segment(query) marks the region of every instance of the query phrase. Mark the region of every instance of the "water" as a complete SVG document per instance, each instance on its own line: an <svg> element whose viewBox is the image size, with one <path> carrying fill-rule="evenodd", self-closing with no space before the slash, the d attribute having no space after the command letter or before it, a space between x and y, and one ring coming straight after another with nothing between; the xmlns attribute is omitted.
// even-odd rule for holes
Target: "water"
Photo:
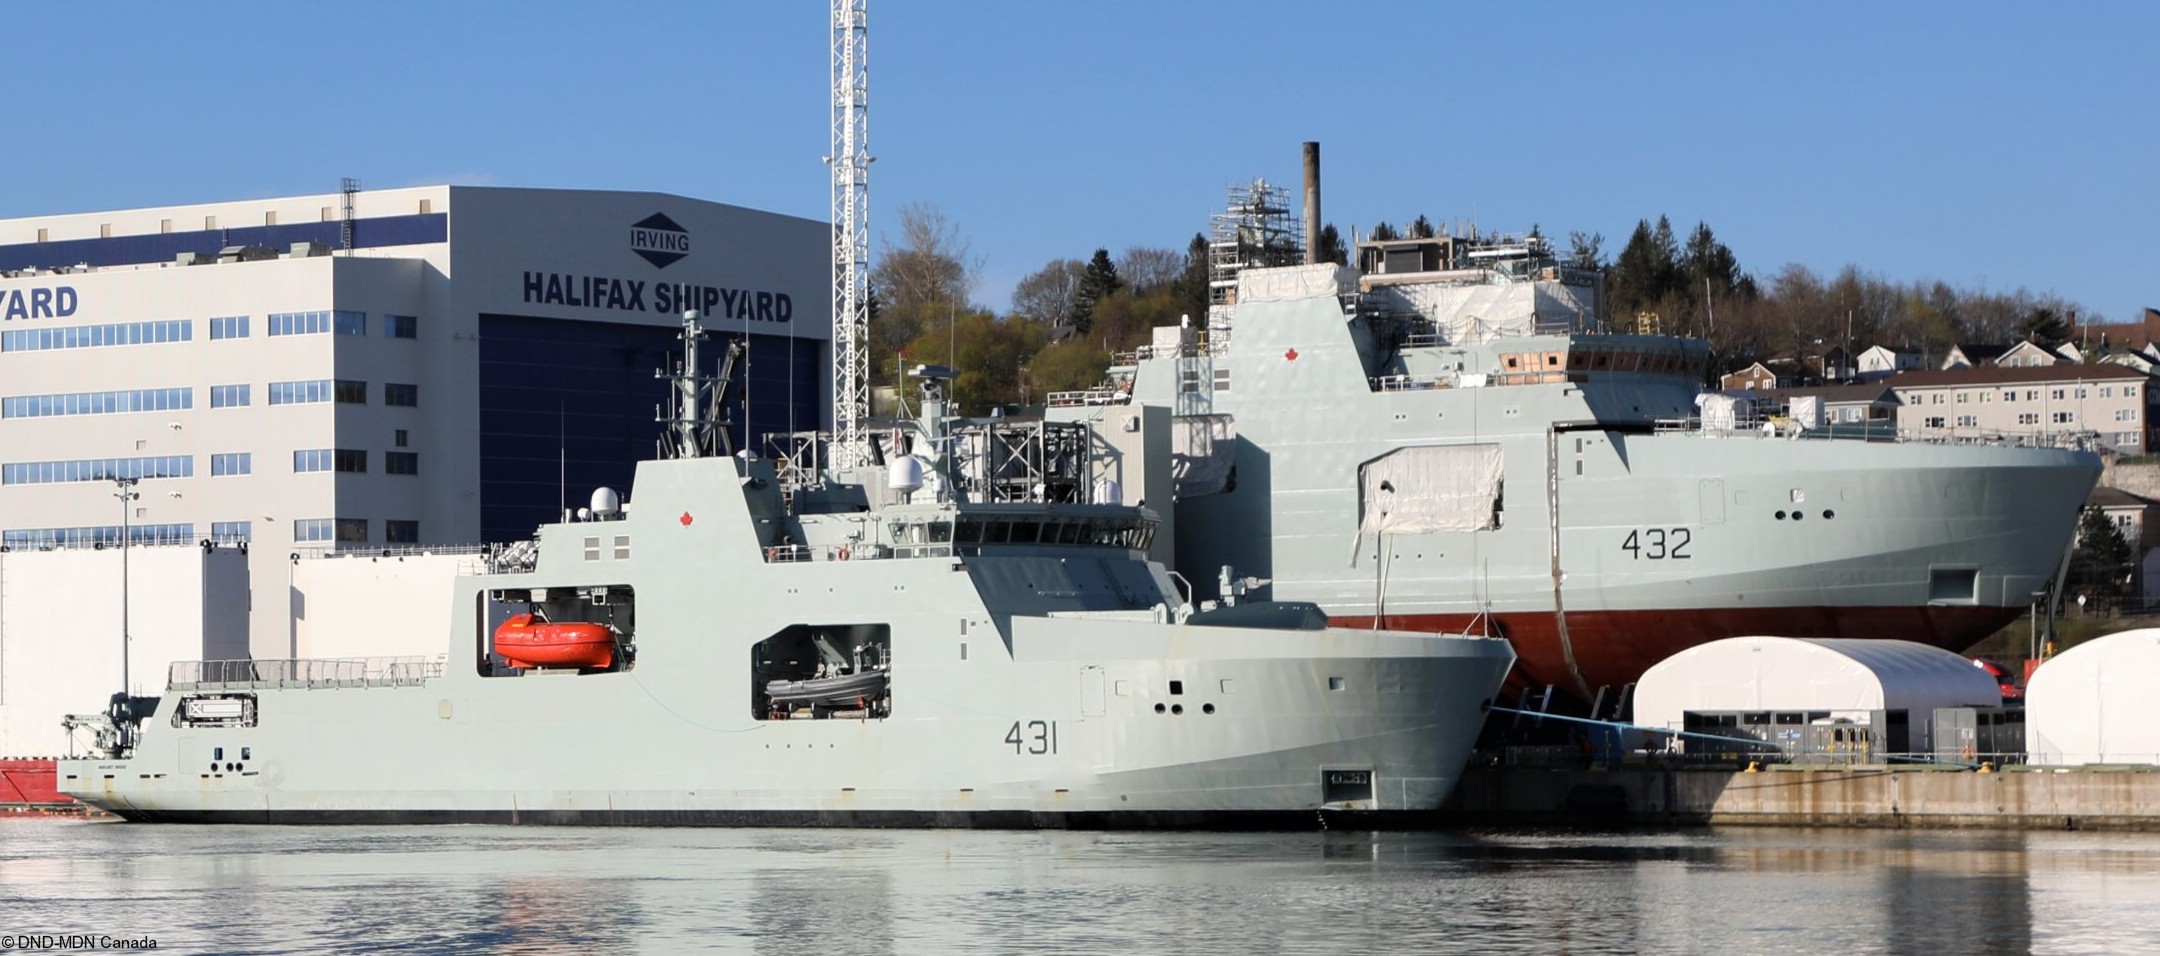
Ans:
<svg viewBox="0 0 2160 956"><path fill-rule="evenodd" d="M1612 833L1485 831L1432 834L1019 833L952 831L633 830L472 827L331 828L145 826L63 820L0 821L0 944L11 934L79 934L156 939L159 952L280 953L372 952L1123 953L1808 953L2111 953L2160 951L2160 835L1734 829Z"/></svg>

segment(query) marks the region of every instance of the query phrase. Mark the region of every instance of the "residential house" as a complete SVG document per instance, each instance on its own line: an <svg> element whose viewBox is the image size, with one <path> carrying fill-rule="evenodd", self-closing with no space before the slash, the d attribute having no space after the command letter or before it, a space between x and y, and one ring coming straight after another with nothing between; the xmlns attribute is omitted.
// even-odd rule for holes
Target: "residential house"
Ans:
<svg viewBox="0 0 2160 956"><path fill-rule="evenodd" d="M1883 382L1896 391L1898 431L1925 437L2045 436L2084 432L2095 433L2102 444L2125 454L2142 454L2148 446L2147 390L2152 378L2135 369L2113 364L2065 365L1966 368L1902 373Z"/></svg>
<svg viewBox="0 0 2160 956"><path fill-rule="evenodd" d="M1885 346L1877 345L1863 351L1856 358L1856 377L1863 382L1878 381L1903 371L1917 370L1923 367L1925 356L1917 349L1893 349Z"/></svg>
<svg viewBox="0 0 2160 956"><path fill-rule="evenodd" d="M1763 363L1758 361L1743 369L1720 377L1720 390L1729 392L1734 391L1753 390L1758 391L1777 388L1778 376Z"/></svg>
<svg viewBox="0 0 2160 956"><path fill-rule="evenodd" d="M1854 379L1857 371L1852 353L1844 345L1836 345L1819 353L1806 357L1805 364L1817 373L1825 383L1844 383Z"/></svg>
<svg viewBox="0 0 2160 956"><path fill-rule="evenodd" d="M1993 364L1998 367L2035 367L2062 364L2064 357L2051 351L2031 340L2025 340L2013 344L1995 359Z"/></svg>
<svg viewBox="0 0 2160 956"><path fill-rule="evenodd" d="M2086 503L2086 508L2098 508L2130 546L2135 570L2132 594L2137 595L2141 604L2151 606L2160 596L2154 592L2160 583L2160 551L2154 548L2160 542L2160 523L2152 520L2155 508L2160 502L2112 487L2100 486L2095 488Z"/></svg>
<svg viewBox="0 0 2160 956"><path fill-rule="evenodd" d="M1996 359L2009 350L2009 346L1988 345L1975 343L1962 343L1953 345L1939 368L1944 370L1965 367L1979 367L1993 365Z"/></svg>

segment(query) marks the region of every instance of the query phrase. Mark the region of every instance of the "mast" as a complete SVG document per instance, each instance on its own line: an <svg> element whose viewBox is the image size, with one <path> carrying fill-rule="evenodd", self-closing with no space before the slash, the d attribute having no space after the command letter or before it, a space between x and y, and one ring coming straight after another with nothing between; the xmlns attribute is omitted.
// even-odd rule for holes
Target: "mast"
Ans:
<svg viewBox="0 0 2160 956"><path fill-rule="evenodd" d="M832 0L831 152L826 158L832 169L832 222L833 420L832 465L842 469L856 466L864 460L862 423L868 414L869 378L867 368L869 252L867 222L867 170L872 161L867 145L867 0Z"/></svg>

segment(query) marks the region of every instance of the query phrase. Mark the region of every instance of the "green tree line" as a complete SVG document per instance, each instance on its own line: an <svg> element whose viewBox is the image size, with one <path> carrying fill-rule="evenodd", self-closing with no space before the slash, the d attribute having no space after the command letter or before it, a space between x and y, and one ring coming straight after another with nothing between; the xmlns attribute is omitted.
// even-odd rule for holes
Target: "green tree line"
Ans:
<svg viewBox="0 0 2160 956"><path fill-rule="evenodd" d="M1040 403L1049 392L1087 388L1099 384L1115 353L1147 343L1154 327L1202 320L1207 308L1208 243L1194 234L1182 250L1136 245L1114 255L1105 247L1047 263L1018 282L1003 313L971 301L979 264L958 226L929 204L916 203L897 211L897 235L886 235L872 274L871 364L879 384L896 384L909 364L949 364L958 374L953 391L964 412L980 414L993 405ZM1620 252L1608 262L1600 234L1573 233L1563 257L1572 266L1604 270L1603 319L1609 332L1644 329L1708 339L1724 372L1766 359L1812 355L1839 343L1858 350L1874 345L1920 350L1935 360L1957 343L2004 344L2029 337L2053 347L2071 334L2073 316L2097 324L2099 317L2054 294L1958 287L1938 280L1897 281L1850 264L1827 278L1795 263L1758 279L1705 222L1697 222L1682 241L1666 216L1639 221ZM1381 221L1364 239L1432 237L1437 230L1420 214L1403 230ZM1350 249L1330 223L1315 240L1323 260L1347 264Z"/></svg>

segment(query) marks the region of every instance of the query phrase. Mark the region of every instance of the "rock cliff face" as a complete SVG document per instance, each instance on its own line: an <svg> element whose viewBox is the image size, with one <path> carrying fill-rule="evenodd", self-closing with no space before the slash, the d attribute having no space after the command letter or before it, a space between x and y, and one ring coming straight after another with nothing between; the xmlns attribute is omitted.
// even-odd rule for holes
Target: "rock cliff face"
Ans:
<svg viewBox="0 0 2160 956"><path fill-rule="evenodd" d="M2160 498L2160 463L2125 463L2111 455L2107 460L2099 484L2148 498Z"/></svg>

